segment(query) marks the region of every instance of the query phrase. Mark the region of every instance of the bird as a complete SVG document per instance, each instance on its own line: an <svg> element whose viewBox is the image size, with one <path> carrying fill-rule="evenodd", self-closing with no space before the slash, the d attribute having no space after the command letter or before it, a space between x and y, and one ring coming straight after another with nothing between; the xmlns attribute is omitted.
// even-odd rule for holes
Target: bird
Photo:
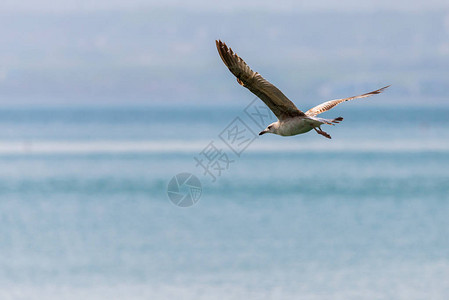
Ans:
<svg viewBox="0 0 449 300"><path fill-rule="evenodd" d="M331 135L321 129L322 124L331 125L340 123L343 119L341 116L333 119L327 119L316 117L320 114L331 109L340 103L356 99L364 98L381 93L391 85L388 85L377 90L356 96L328 101L314 107L305 112L298 109L293 102L288 99L278 88L262 77L259 73L255 72L230 48L225 43L220 40L216 40L216 46L221 59L233 75L237 78L237 82L248 89L263 101L274 114L278 120L272 123L259 133L259 136L268 133L276 134L282 136L292 136L308 132L313 129L319 134L331 140Z"/></svg>

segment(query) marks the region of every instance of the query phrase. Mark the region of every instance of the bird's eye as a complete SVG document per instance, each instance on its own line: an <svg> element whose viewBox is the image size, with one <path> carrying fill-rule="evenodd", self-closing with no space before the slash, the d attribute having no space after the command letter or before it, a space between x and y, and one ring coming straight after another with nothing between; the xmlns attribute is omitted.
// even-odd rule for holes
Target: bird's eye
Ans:
<svg viewBox="0 0 449 300"><path fill-rule="evenodd" d="M268 125L268 129L271 129L272 128L271 124L269 127Z"/></svg>

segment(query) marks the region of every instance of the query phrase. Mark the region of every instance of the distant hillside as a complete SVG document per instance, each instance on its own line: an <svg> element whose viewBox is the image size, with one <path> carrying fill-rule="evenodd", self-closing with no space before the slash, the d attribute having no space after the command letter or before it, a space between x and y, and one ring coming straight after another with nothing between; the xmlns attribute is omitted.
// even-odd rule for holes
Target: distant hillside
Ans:
<svg viewBox="0 0 449 300"><path fill-rule="evenodd" d="M157 101L203 101L236 99L245 95L221 62L216 52L214 40L220 38L227 43L257 71L277 85L291 98L322 98L347 95L380 87L385 84L394 84L390 96L407 97L446 98L449 94L449 12L401 13L396 12L356 13L276 13L243 11L239 13L216 13L161 9L144 11L49 14L12 14L0 16L0 104L18 100L25 102L64 103L75 99L81 103L104 101L119 103L147 103Z"/></svg>

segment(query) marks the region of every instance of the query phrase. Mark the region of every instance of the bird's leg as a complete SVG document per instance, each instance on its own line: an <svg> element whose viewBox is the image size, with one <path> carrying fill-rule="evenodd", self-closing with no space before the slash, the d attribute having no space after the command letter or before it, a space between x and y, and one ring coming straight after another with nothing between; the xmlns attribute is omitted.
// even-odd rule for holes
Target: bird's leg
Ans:
<svg viewBox="0 0 449 300"><path fill-rule="evenodd" d="M331 136L327 133L321 130L322 129L318 127L318 130L317 127L314 127L314 129L318 134L322 135L327 138L330 139L331 139Z"/></svg>

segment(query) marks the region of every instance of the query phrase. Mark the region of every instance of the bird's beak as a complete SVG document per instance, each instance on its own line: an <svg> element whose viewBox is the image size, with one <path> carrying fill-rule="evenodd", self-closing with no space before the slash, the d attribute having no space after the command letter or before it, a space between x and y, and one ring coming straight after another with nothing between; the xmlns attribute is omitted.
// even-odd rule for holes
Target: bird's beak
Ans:
<svg viewBox="0 0 449 300"><path fill-rule="evenodd" d="M260 132L259 135L260 136L268 132L267 130L264 130Z"/></svg>

